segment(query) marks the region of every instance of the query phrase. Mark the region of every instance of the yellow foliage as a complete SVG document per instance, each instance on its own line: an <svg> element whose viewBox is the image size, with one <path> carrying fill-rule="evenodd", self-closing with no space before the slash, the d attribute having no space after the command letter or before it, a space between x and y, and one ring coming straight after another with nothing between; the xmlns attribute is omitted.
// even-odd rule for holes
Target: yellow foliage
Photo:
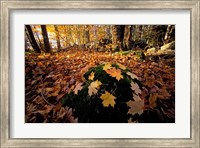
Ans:
<svg viewBox="0 0 200 148"><path fill-rule="evenodd" d="M109 93L110 92L104 91L106 92L99 97L104 101L102 102L104 107L108 107L110 105L114 108L115 103L114 99L116 99L116 97Z"/></svg>
<svg viewBox="0 0 200 148"><path fill-rule="evenodd" d="M112 68L112 65L110 63L106 63L103 67L103 71L104 69L105 71Z"/></svg>
<svg viewBox="0 0 200 148"><path fill-rule="evenodd" d="M93 80L94 78L94 72L91 72L88 78L89 80Z"/></svg>

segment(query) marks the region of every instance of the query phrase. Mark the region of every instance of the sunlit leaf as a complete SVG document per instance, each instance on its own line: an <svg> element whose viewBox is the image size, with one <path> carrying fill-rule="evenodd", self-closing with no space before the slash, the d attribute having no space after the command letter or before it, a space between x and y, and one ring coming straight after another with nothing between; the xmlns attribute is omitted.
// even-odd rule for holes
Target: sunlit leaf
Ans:
<svg viewBox="0 0 200 148"><path fill-rule="evenodd" d="M111 63L107 63L103 66L103 70L105 70L105 71L112 68L112 67Z"/></svg>
<svg viewBox="0 0 200 148"><path fill-rule="evenodd" d="M99 97L104 101L102 102L104 107L108 107L110 104L113 108L115 104L115 101L116 97L109 93L110 92L104 91L106 92Z"/></svg>
<svg viewBox="0 0 200 148"><path fill-rule="evenodd" d="M88 78L89 80L93 80L94 78L94 72L91 72Z"/></svg>
<svg viewBox="0 0 200 148"><path fill-rule="evenodd" d="M109 74L111 74L109 75L115 78L119 81L119 80L124 78L123 77L121 74L121 70L119 69L117 69L113 67L114 68L112 68L108 70L105 71Z"/></svg>

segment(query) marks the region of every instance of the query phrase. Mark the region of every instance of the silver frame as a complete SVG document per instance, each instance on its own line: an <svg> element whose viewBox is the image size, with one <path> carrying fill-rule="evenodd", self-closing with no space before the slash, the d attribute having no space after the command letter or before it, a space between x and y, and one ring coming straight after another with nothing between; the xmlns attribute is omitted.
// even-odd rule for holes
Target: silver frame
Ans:
<svg viewBox="0 0 200 148"><path fill-rule="evenodd" d="M199 81L200 72L199 74L200 66L199 64L200 60L199 54L200 48L200 29L199 31L200 23L200 1L198 0L165 1L158 0L158 1L151 0L149 1L105 1L107 0L99 1L74 1L76 0L68 1L32 1L28 1L14 0L12 1L6 0L1 1L1 51L0 49L1 63L0 73L1 79L0 83L1 107L0 123L1 133L1 147L196 147L194 148L200 147L200 116L199 112L200 106L199 107L200 91ZM9 114L9 100L10 96L9 75L9 51L9 46L10 42L9 37L9 18L11 9L52 9L56 10L69 9L103 9L101 10L110 9L151 9L149 10L162 9L181 10L185 9L190 10L191 16L191 60L190 58L191 68L190 70L191 76L190 82L191 84L191 138L185 139L52 139L13 139L8 136L10 131L9 127L10 123Z"/></svg>

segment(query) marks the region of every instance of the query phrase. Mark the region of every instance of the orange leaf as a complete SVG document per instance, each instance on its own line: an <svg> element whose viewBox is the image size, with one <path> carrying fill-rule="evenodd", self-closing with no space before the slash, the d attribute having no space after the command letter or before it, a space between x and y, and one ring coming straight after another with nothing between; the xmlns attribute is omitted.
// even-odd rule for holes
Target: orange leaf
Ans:
<svg viewBox="0 0 200 148"><path fill-rule="evenodd" d="M119 69L117 69L113 67L114 68L112 68L108 70L105 71L109 74L111 74L109 75L115 78L119 81L119 80L124 78L123 77L121 74L121 70Z"/></svg>

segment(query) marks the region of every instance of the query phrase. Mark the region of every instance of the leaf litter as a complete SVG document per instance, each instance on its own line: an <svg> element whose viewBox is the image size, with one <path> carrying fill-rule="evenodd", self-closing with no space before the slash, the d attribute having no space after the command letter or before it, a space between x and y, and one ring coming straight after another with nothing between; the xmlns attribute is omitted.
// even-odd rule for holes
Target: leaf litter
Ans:
<svg viewBox="0 0 200 148"><path fill-rule="evenodd" d="M69 92L72 90L76 93L83 88L81 85L84 80L83 75L86 72L91 68L102 63L109 63L104 68L107 73L119 80L124 78L122 77L120 70L111 69L110 63L118 63L124 65L132 71L135 75L130 75L131 78L140 79L145 88L146 93L138 91L135 93L140 95L144 101L146 110L151 109L157 110L165 116L169 118L169 120L175 120L175 65L169 63L173 59L166 59L160 60L156 63L153 61L148 60L140 61L135 60L132 56L127 55L104 53L93 51L87 51L79 49L74 49L54 54L31 54L25 55L25 118L26 122L46 122L50 123L65 122L77 122L77 119L74 118L72 114L72 108L66 108L62 107L61 102L62 98ZM90 95L97 93L98 88L102 84L100 83L90 90ZM114 105L113 101L103 104L112 106ZM92 73L89 78L90 80L94 80L94 76ZM139 104L137 111L141 112ZM130 105L134 105L134 101L128 104ZM120 65L121 70L125 68ZM130 110L131 112L135 112L134 110ZM132 85L133 88L137 86Z"/></svg>

